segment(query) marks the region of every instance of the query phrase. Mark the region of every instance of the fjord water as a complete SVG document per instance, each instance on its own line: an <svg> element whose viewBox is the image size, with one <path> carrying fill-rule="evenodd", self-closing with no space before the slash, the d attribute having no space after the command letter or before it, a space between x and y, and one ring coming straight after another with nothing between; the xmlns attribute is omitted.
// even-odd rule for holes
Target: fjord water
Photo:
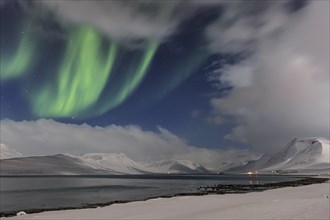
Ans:
<svg viewBox="0 0 330 220"><path fill-rule="evenodd" d="M257 175L173 175L113 175L111 176L42 176L6 177L4 176L0 177L0 191L1 195L0 208L0 212L15 211L33 209L44 209L66 207L78 207L90 204L103 203L122 200L128 201L141 200L153 197L168 195L174 195L180 193L185 193L198 192L197 188L203 186L210 186L218 184L259 184L298 180L296 178L288 176Z"/></svg>

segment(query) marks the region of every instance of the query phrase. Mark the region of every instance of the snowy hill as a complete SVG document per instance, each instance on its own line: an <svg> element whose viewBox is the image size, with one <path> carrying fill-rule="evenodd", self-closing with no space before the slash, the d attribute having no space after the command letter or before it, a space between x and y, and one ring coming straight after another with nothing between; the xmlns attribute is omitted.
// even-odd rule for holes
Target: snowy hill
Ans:
<svg viewBox="0 0 330 220"><path fill-rule="evenodd" d="M114 173L123 174L127 174L164 173L180 174L199 173L209 173L206 169L200 165L194 162L186 160L166 160L144 163L140 163L133 160L129 158L124 154L96 153L91 153L78 157L90 166L96 169Z"/></svg>
<svg viewBox="0 0 330 220"><path fill-rule="evenodd" d="M251 161L243 166L232 168L227 171L234 172L264 171L279 170L310 170L329 169L330 161L330 156L329 152L330 148L329 144L329 140L322 138L295 138L277 153L273 154L267 154L258 159L259 160Z"/></svg>
<svg viewBox="0 0 330 220"><path fill-rule="evenodd" d="M79 157L86 165L87 165L97 170L114 173L119 174L137 174L146 173L145 168L140 164L132 160L125 155L123 154L98 153L89 153Z"/></svg>
<svg viewBox="0 0 330 220"><path fill-rule="evenodd" d="M208 173L209 171L205 168L199 164L188 160L163 160L159 161L147 163L145 165L148 170L153 173L169 173L173 174L182 173Z"/></svg>
<svg viewBox="0 0 330 220"><path fill-rule="evenodd" d="M23 157L23 155L11 147L7 145L1 143L0 146L0 157L1 161L3 159L15 158L19 157Z"/></svg>
<svg viewBox="0 0 330 220"><path fill-rule="evenodd" d="M87 174L97 174L97 170L94 169L89 166L85 165L83 161L77 158L68 155L58 154L59 155L45 156L38 156L8 159L0 161L0 170L2 175L17 175L21 174L30 175L64 175Z"/></svg>
<svg viewBox="0 0 330 220"><path fill-rule="evenodd" d="M90 153L80 156L75 156L67 154L61 154L49 156L40 156L16 158L8 159L0 161L0 172L2 175L23 174L57 175L81 175L88 174L86 175L125 174L138 174L165 173L182 174L209 173L205 168L198 164L190 161L178 160L161 161L148 163L139 163L134 161L123 154L95 153Z"/></svg>
<svg viewBox="0 0 330 220"><path fill-rule="evenodd" d="M156 174L165 173L179 174L200 173L208 173L208 170L202 166L194 162L186 160L166 160L144 163L140 163L133 160L129 158L124 154L94 153L90 153L84 155L79 158L90 166L98 170L103 170L109 172L121 174L135 174L158 173Z"/></svg>

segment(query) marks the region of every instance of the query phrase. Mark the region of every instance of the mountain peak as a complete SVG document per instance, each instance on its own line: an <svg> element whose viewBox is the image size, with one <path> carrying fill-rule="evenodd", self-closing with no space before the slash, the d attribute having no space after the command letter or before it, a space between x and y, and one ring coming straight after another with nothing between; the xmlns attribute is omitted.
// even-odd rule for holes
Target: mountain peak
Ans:
<svg viewBox="0 0 330 220"><path fill-rule="evenodd" d="M330 141L329 140L325 138L315 137L309 137L307 138L296 138L286 146L283 150L286 151L292 150L295 155L302 154L312 154L310 159L309 160L314 156L316 161L327 163L329 163L329 158L330 144L329 146Z"/></svg>
<svg viewBox="0 0 330 220"><path fill-rule="evenodd" d="M267 154L263 156L257 160L251 161L246 165L230 169L230 171L240 171L244 172L254 170L252 171L256 171L264 170L262 171L279 170L322 170L329 169L330 161L330 157L329 150L330 152L329 140L325 138L313 137L309 137L305 138L296 138L291 141L284 147L278 152L273 154Z"/></svg>
<svg viewBox="0 0 330 220"><path fill-rule="evenodd" d="M295 142L316 142L314 141L329 143L329 139L321 137L297 137L292 140Z"/></svg>
<svg viewBox="0 0 330 220"><path fill-rule="evenodd" d="M201 165L195 162L188 160L181 160L169 159L167 160L163 160L146 163L146 167L150 168L150 171L156 173L208 173L209 171Z"/></svg>

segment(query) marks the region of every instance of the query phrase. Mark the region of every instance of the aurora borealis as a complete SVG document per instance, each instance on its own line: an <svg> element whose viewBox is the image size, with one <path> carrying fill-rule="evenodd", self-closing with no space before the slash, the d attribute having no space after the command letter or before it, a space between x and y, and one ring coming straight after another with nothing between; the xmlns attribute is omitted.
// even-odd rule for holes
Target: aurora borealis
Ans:
<svg viewBox="0 0 330 220"><path fill-rule="evenodd" d="M95 125L120 124L138 124L147 128L159 125L172 126L176 129L185 130L185 126L191 126L191 111L205 105L209 101L198 94L212 92L216 89L210 86L204 71L217 56L208 47L204 31L210 23L219 17L219 13L206 9L193 16L188 14L180 18L180 23L176 17L187 7L179 2L130 2L124 3L114 1L104 2L105 7L119 7L123 10L117 14L113 11L103 14L102 7L96 9L101 11L99 18L88 17L90 7L87 2L86 11L73 16L77 16L78 20L71 20L70 13L55 16L56 12L49 1L33 1L31 5L19 0L1 5L1 117L18 120L46 118L71 123L87 123ZM200 129L195 130L216 134L202 119ZM84 13L87 15L79 20ZM188 134L197 137L195 133ZM66 4L72 4L68 0Z"/></svg>
<svg viewBox="0 0 330 220"><path fill-rule="evenodd" d="M119 91L118 93L113 99L109 100L101 107L99 112L102 113L111 109L117 106L127 99L129 96L137 87L140 84L144 77L156 51L158 46L156 42L150 42L148 46L144 53L143 52L142 58L135 72L132 77L127 80L127 81Z"/></svg>
<svg viewBox="0 0 330 220"><path fill-rule="evenodd" d="M35 115L42 117L71 117L75 115L80 118L80 113L85 112L95 104L105 87L111 74L117 55L118 46L115 41L105 41L101 34L89 27L82 26L70 30L62 62L56 74L55 81L45 83L30 100L31 106ZM24 33L20 41L18 48L13 57L8 59L2 57L3 62L1 72L1 79L4 81L12 79L26 73L30 67L34 64L33 56L36 51L36 44L35 39L30 38L29 33ZM158 46L157 42L150 42L145 50L131 78L122 87L113 98L101 107L103 113L120 104L132 93L141 82L146 73Z"/></svg>
<svg viewBox="0 0 330 220"><path fill-rule="evenodd" d="M94 117L96 113L100 115L105 113L125 102L139 86L148 73L149 68L160 45L159 40L154 39L146 40L141 48L131 49L126 47L124 43L108 37L98 30L88 25L77 25L62 30L65 35L65 40L62 44L63 50L56 56L50 58L58 61L44 69L46 76L36 84L31 81L29 76L24 79L30 84L34 84L26 96L32 113L37 117L70 118L85 118ZM2 82L20 79L24 75L28 75L33 71L33 67L45 60L35 58L45 56L47 52L38 49L38 40L41 40L32 26L38 26L38 20L34 18L34 22L28 23L22 31L15 30L18 41L14 42L16 49L14 53L6 52L14 49L8 47L2 48L1 63L1 78ZM194 72L193 67L179 73L171 68L171 72L177 72L175 78L168 77L168 88L174 88L188 75ZM161 11L156 18L161 20L168 16L174 4L169 4L155 10ZM123 52L127 56L131 57L128 63L119 62ZM196 68L200 63L196 64L185 64ZM23 23L24 17L16 23ZM205 52L198 56L206 57ZM3 39L9 37L4 34ZM126 65L125 69L119 65Z"/></svg>
<svg viewBox="0 0 330 220"><path fill-rule="evenodd" d="M8 57L1 51L1 80L6 80L18 77L26 72L31 65L33 65L36 48L37 44L31 33L29 29L31 24L30 22L24 26L21 33L22 37L17 44L18 45L14 52Z"/></svg>
<svg viewBox="0 0 330 220"><path fill-rule="evenodd" d="M1 91L0 120L28 121L49 120L72 126L91 126L100 131L109 126L128 128L136 131L155 132L167 130L191 144L198 146L216 147L220 145L231 147L274 146L280 140L285 142L298 136L326 136L327 131L329 78L328 45L328 11L318 12L329 8L326 1L291 0L277 1L248 1L178 0L174 1L152 0L110 0L100 1L84 0L80 1L70 0L0 0L0 79ZM162 140L168 136L160 134ZM308 122L307 118L316 119Z"/></svg>
<svg viewBox="0 0 330 220"><path fill-rule="evenodd" d="M1 59L1 81L5 83L12 80L19 80L25 75L25 81L29 84L34 84L28 94L24 94L29 103L32 114L37 117L66 118L88 118L103 114L122 104L139 86L147 74L161 43L154 39L146 40L141 48L129 49L124 43L108 37L93 27L86 25L77 25L64 29L65 39L58 57L47 54L47 57L58 61L51 64L46 68L42 70L45 74L39 82L34 82L30 75L34 67L46 61L42 58L49 52L38 49L38 40L41 40L31 26L38 25L37 18L36 21L28 23L24 30L14 31L19 39L15 44L16 50L11 56L6 55L13 48L3 48ZM174 64L174 68L167 69L171 72L158 84L160 91L165 89L167 93L174 89L199 67L202 61L208 56L206 52L195 50L199 45L190 45L196 52L180 60L181 64ZM166 16L174 5L170 5L163 8L157 19L161 19ZM122 55L130 57L126 64L119 60ZM158 98L165 95L162 91ZM38 55L41 59L35 59ZM23 22L18 19L18 23ZM4 34L4 38L8 37Z"/></svg>
<svg viewBox="0 0 330 220"><path fill-rule="evenodd" d="M66 48L65 54L54 84L43 86L45 87L38 92L38 95L31 100L33 107L34 113L40 116L53 117L65 117L75 115L79 115L79 112L84 110L94 104L97 100L105 86L110 75L116 56L117 50L117 46L115 42L106 47L104 56L101 52L102 40L98 33L90 28L85 27L81 27L71 32Z"/></svg>

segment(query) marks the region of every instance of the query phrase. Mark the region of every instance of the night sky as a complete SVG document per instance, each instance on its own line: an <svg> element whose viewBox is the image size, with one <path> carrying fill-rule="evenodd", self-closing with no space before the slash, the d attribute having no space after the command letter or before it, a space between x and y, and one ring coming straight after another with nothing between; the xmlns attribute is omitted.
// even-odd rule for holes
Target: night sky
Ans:
<svg viewBox="0 0 330 220"><path fill-rule="evenodd" d="M326 125L317 122L308 129L301 130L301 122L316 115L326 115L328 106L320 113L310 110L299 97L299 92L287 90L285 78L302 71L294 69L289 61L294 61L296 57L313 58L315 50L304 47L317 40L303 36L298 28L316 16L308 1L239 1L232 3L224 1L79 1L1 1L1 120L9 119L14 121L48 119L67 124L88 125L105 127L111 125L135 125L144 130L154 132L161 127L184 139L191 145L214 149L222 146L249 149L255 144L261 146L279 139L282 144L299 135L323 135L327 133ZM324 94L329 85L309 84L300 85L302 91L313 91L312 86L323 89L320 93ZM319 109L324 109L326 97L321 96ZM281 69L272 75L273 65L270 60ZM300 113L296 115L291 105L294 101ZM298 77L308 81L309 71ZM290 39L297 34L300 45ZM309 93L308 99L315 100L314 93ZM289 96L281 95L281 91L288 91ZM287 49L287 45L299 48ZM279 81L273 79L277 74ZM326 73L327 67L320 72Z"/></svg>
<svg viewBox="0 0 330 220"><path fill-rule="evenodd" d="M207 116L210 112L209 97L214 96L221 96L222 91L214 87L208 78L209 74L223 62L234 62L237 55L219 54L212 53L207 47L203 30L221 14L221 7L204 8L194 15L180 23L175 34L169 37L163 42L141 39L133 45L125 45L125 42L117 42L87 25L74 25L67 27L60 27L51 16L44 19L23 10L19 3L11 3L1 7L1 119L26 120L34 120L40 118L51 118L61 122L104 126L111 124L136 124L146 129L153 130L159 125L168 129L194 144L211 147L216 147L224 143L223 136L229 132L230 125L218 126L207 121Z"/></svg>

